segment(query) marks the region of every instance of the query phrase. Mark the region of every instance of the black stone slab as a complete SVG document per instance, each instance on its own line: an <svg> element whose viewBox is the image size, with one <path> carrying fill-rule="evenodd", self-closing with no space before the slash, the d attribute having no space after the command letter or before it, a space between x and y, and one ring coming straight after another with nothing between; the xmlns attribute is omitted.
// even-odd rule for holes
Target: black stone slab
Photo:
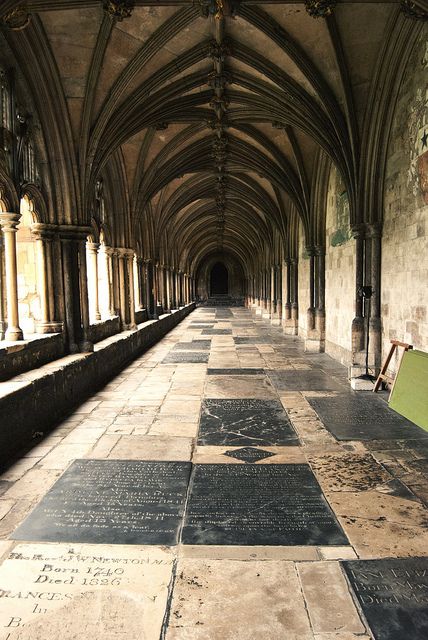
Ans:
<svg viewBox="0 0 428 640"><path fill-rule="evenodd" d="M207 368L207 375L264 375L265 373L264 369L248 368L227 368L223 369Z"/></svg>
<svg viewBox="0 0 428 640"><path fill-rule="evenodd" d="M174 351L193 351L191 350L200 351L206 351L210 349L211 345L211 340L196 340L191 342L180 342L176 344L173 348Z"/></svg>
<svg viewBox="0 0 428 640"><path fill-rule="evenodd" d="M345 383L341 384L329 375L321 371L307 370L267 370L266 372L275 388L279 391L298 391L302 390L313 391L344 391Z"/></svg>
<svg viewBox="0 0 428 640"><path fill-rule="evenodd" d="M191 466L188 462L158 462L84 459L75 461L64 473L23 523L14 533L12 538L17 540L119 544L138 544L175 545L183 513Z"/></svg>
<svg viewBox="0 0 428 640"><path fill-rule="evenodd" d="M216 318L219 319L224 319L233 317L233 312L228 309L223 309L221 310L217 310L216 313Z"/></svg>
<svg viewBox="0 0 428 640"><path fill-rule="evenodd" d="M266 446L272 445L299 446L299 441L288 417L281 404L274 400L230 399L205 399L202 404L202 411L199 429L198 445L207 445L228 446L232 445L241 446L253 445Z"/></svg>
<svg viewBox="0 0 428 640"><path fill-rule="evenodd" d="M375 640L427 640L428 636L428 557L409 558L354 561L343 561L342 563L353 590L356 601L362 609L374 636Z"/></svg>
<svg viewBox="0 0 428 640"><path fill-rule="evenodd" d="M231 335L233 330L229 329L205 329L200 333L203 335L213 335L211 336L218 335Z"/></svg>
<svg viewBox="0 0 428 640"><path fill-rule="evenodd" d="M209 354L197 351L192 352L178 351L177 352L171 351L162 361L163 364L195 363L208 363Z"/></svg>
<svg viewBox="0 0 428 640"><path fill-rule="evenodd" d="M231 457L249 464L255 463L261 460L275 455L276 454L259 448L248 447L238 449L226 451L223 455Z"/></svg>
<svg viewBox="0 0 428 640"><path fill-rule="evenodd" d="M414 438L421 439L428 439L428 433L423 430L388 407L385 401L372 393L366 392L349 392L339 394L333 397L327 397L307 398L313 409L317 412L326 428L339 440L381 440Z"/></svg>
<svg viewBox="0 0 428 640"><path fill-rule="evenodd" d="M182 537L183 544L230 545L347 545L348 541L324 497L315 477L307 464L234 465L229 464L208 464L194 466Z"/></svg>

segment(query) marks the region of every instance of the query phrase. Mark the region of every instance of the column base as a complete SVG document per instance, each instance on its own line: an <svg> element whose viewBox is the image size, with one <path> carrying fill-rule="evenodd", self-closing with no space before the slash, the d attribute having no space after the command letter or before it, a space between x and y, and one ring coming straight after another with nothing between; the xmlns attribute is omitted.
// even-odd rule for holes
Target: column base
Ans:
<svg viewBox="0 0 428 640"><path fill-rule="evenodd" d="M283 330L285 334L290 335L298 335L298 325L296 320L292 319L288 319L284 321L283 322Z"/></svg>
<svg viewBox="0 0 428 640"><path fill-rule="evenodd" d="M272 314L271 319L271 324L275 326L280 326L281 324L281 320L280 316L278 312L276 312Z"/></svg>
<svg viewBox="0 0 428 640"><path fill-rule="evenodd" d="M79 352L85 353L88 352L93 352L94 350L94 344L91 342L87 340L86 340L79 344Z"/></svg>
<svg viewBox="0 0 428 640"><path fill-rule="evenodd" d="M63 322L37 322L35 326L36 330L36 333L43 334L48 334L61 333L63 330Z"/></svg>
<svg viewBox="0 0 428 640"><path fill-rule="evenodd" d="M19 341L23 340L23 333L20 327L8 327L5 333L5 340L8 341Z"/></svg>
<svg viewBox="0 0 428 640"><path fill-rule="evenodd" d="M305 352L320 353L324 352L325 350L325 343L323 339L319 338L313 338L309 337L305 339Z"/></svg>

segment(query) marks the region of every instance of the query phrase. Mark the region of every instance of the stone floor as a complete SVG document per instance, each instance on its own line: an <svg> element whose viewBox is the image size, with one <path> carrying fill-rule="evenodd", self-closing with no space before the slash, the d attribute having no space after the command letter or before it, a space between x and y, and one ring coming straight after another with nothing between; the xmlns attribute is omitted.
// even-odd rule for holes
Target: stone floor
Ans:
<svg viewBox="0 0 428 640"><path fill-rule="evenodd" d="M64 638L175 640L352 640L417 640L428 637L428 434L389 411L384 397L350 391L344 368L324 354L305 354L302 343L242 308L224 309L199 308L163 339L77 409L0 477L0 640Z"/></svg>

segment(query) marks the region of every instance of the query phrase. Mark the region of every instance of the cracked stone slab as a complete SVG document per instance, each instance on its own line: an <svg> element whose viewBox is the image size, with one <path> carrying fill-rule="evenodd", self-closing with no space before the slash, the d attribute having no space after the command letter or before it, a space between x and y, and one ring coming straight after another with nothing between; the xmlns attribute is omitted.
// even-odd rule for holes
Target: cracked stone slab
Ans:
<svg viewBox="0 0 428 640"><path fill-rule="evenodd" d="M151 640L159 638L175 559L173 552L164 548L96 545L82 545L20 544L10 551L0 568L0 640L45 640L49 638L60 638L70 640L80 637L105 638L109 640L125 637L134 640Z"/></svg>
<svg viewBox="0 0 428 640"><path fill-rule="evenodd" d="M344 561L342 564L352 588L355 599L361 607L376 640L425 640L428 636L428 557L415 557L400 559L386 559L362 561Z"/></svg>
<svg viewBox="0 0 428 640"><path fill-rule="evenodd" d="M202 464L193 467L182 537L183 544L267 545L346 545L348 541L323 495L321 489L308 464L236 465Z"/></svg>
<svg viewBox="0 0 428 640"><path fill-rule="evenodd" d="M198 444L205 445L241 445L245 446L250 445L283 445L294 446L299 444L296 434L282 406L278 401L272 400L237 399L221 399L217 400L207 399L202 402L202 411L199 432Z"/></svg>
<svg viewBox="0 0 428 640"><path fill-rule="evenodd" d="M177 543L179 529L183 513L191 465L185 462L155 462L124 460L86 460L76 460L58 480L28 517L11 537L16 540L36 540L52 542L78 542L114 544L158 544L173 545Z"/></svg>
<svg viewBox="0 0 428 640"><path fill-rule="evenodd" d="M304 640L314 640L293 562L286 562L222 560L180 559L178 564L166 640L218 640L223 637L235 640L248 640L248 638L286 638Z"/></svg>

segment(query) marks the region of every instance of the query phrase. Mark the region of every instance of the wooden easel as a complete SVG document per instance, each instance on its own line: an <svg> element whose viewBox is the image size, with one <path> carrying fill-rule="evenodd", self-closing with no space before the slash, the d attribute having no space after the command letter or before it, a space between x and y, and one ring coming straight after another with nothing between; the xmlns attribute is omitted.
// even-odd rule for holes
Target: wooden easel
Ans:
<svg viewBox="0 0 428 640"><path fill-rule="evenodd" d="M389 352L383 364L380 372L377 379L374 387L373 392L377 392L380 388L383 381L387 382L393 386L395 379L390 377L386 373L388 367L396 348L401 347L404 349L400 359L400 364L405 351L413 349L412 345L395 340L391 340L391 347Z"/></svg>

